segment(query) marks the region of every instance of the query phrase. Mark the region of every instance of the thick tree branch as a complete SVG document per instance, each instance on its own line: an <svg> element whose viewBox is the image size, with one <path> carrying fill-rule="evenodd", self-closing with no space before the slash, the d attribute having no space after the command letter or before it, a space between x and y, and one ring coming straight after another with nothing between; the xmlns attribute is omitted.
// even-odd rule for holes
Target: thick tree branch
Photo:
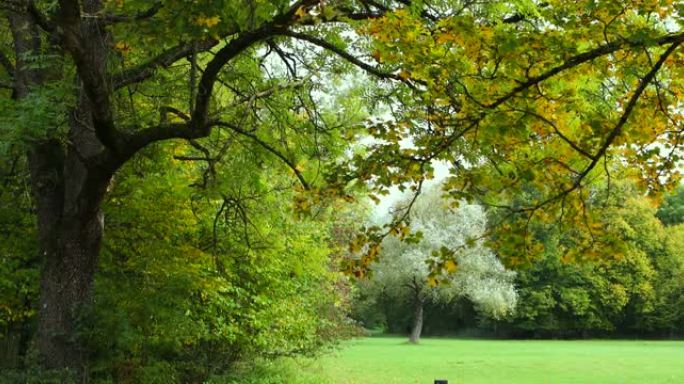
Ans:
<svg viewBox="0 0 684 384"><path fill-rule="evenodd" d="M240 34L217 53L207 66L206 72L210 72L204 75L200 81L200 90L197 101L206 97L201 95L203 86L208 91L207 85L212 82L212 88L219 70L231 59L252 44L274 34L273 28L285 28L296 21L298 9L316 4L316 0L299 0L286 11L262 27L252 31L247 31ZM218 41L210 39L202 41L182 43L161 53L161 54L145 63L113 76L113 88L118 89L131 84L141 82L153 76L156 70L160 68L165 68L194 52L197 53L206 51L216 46ZM200 107L204 107L201 103Z"/></svg>
<svg viewBox="0 0 684 384"><path fill-rule="evenodd" d="M618 41L609 43L583 53L577 55L567 60L562 64L547 71L537 76L529 78L498 99L484 107L491 109L498 107L515 96L519 93L548 79L562 72L576 67L582 64L593 60L599 57L607 55L628 47L633 47L643 44L627 41ZM676 34L666 35L656 40L655 45L678 44L684 42L684 32Z"/></svg>
<svg viewBox="0 0 684 384"><path fill-rule="evenodd" d="M126 145L120 161L123 162L132 156L138 151L146 146L155 142L171 139L183 139L190 140L204 137L195 130L192 130L189 122L181 123L163 123L159 125L145 128L129 136L125 139Z"/></svg>
<svg viewBox="0 0 684 384"><path fill-rule="evenodd" d="M209 105L213 92L213 88L221 70L228 62L256 43L274 35L276 26L282 28L296 21L296 14L299 9L314 4L317 0L299 0L286 11L261 27L251 31L243 32L221 48L208 63L200 79L194 109L188 121L180 124L170 124L164 123L141 130L125 138L126 146L122 159L128 158L147 145L159 141L176 138L191 140L208 136L213 126L207 120ZM172 59L183 57L177 49L168 53L169 58L158 58L131 73L132 76L119 76L119 85L133 81L141 81L153 74L153 69L163 64L170 65ZM188 50L192 49L192 45L185 45L181 47Z"/></svg>
<svg viewBox="0 0 684 384"><path fill-rule="evenodd" d="M45 15L40 11L32 0L27 1L27 11L32 17L36 23L38 25L44 30L51 33L55 31L55 25L53 21L52 21Z"/></svg>
<svg viewBox="0 0 684 384"><path fill-rule="evenodd" d="M12 75L14 86L13 99L20 99L27 96L31 87L39 85L43 79L44 68L37 68L30 65L29 58L31 53L39 51L41 48L40 29L30 15L24 9L20 10L5 12L12 40L12 46L14 53L14 66L7 62L6 64L13 68ZM25 6L25 1L21 4Z"/></svg>
<svg viewBox="0 0 684 384"><path fill-rule="evenodd" d="M430 21L434 22L438 21L438 17L432 14L431 14L426 10L422 10L420 14L421 16L422 17ZM413 0L396 0L397 2L406 6L409 7L413 4Z"/></svg>
<svg viewBox="0 0 684 384"><path fill-rule="evenodd" d="M57 21L62 31L62 45L70 54L75 64L85 92L88 97L92 111L93 126L98 140L117 156L124 151L124 135L116 129L110 98L112 91L108 81L106 57L107 47L107 36L95 20L81 20L81 9L79 0L59 0L59 9L57 15Z"/></svg>
<svg viewBox="0 0 684 384"><path fill-rule="evenodd" d="M118 89L132 84L141 82L153 76L158 68L167 68L177 61L189 55L194 52L197 53L207 51L218 44L218 41L210 39L196 42L185 42L166 50L157 56L144 63L117 74L113 75L112 85L113 89Z"/></svg>
<svg viewBox="0 0 684 384"><path fill-rule="evenodd" d="M192 120L194 124L193 129L210 129L210 126L206 123L209 104L218 75L221 69L232 59L257 42L264 40L277 34L277 32L285 29L299 19L298 12L301 8L305 8L316 4L318 0L299 0L292 5L288 10L276 17L270 22L255 30L243 33L219 50L206 67L199 82L197 96L195 103L195 109L192 115Z"/></svg>
<svg viewBox="0 0 684 384"><path fill-rule="evenodd" d="M283 30L278 34L285 36L308 42L334 53L349 62L369 73L381 79L390 79L405 82L405 80L398 75L383 71L375 67L360 60L356 57L346 51L323 39L306 34L287 30Z"/></svg>
<svg viewBox="0 0 684 384"><path fill-rule="evenodd" d="M272 35L271 25L260 28L254 31L242 34L220 49L206 67L199 81L197 96L195 102L195 109L192 115L192 120L194 123L194 129L202 129L211 128L206 123L206 118L209 108L209 104L213 93L213 89L219 73L222 68L231 60L240 54L245 50L257 42L262 40Z"/></svg>
<svg viewBox="0 0 684 384"><path fill-rule="evenodd" d="M157 14L163 7L163 3L157 0L151 7L144 11L138 13L134 15L120 15L110 14L103 17L105 23L110 24L125 22L138 21L145 20L151 18Z"/></svg>
<svg viewBox="0 0 684 384"><path fill-rule="evenodd" d="M80 25L79 21L81 14L79 0L59 0L59 7L58 16L60 24L65 25L73 26L74 25Z"/></svg>
<svg viewBox="0 0 684 384"><path fill-rule="evenodd" d="M38 26L45 31L50 33L55 31L55 24L45 15L38 9L33 0L22 0L18 1L4 0L0 5L0 10L4 9L10 12L18 13L30 16L33 21Z"/></svg>
<svg viewBox="0 0 684 384"><path fill-rule="evenodd" d="M186 113L181 111L178 109L171 106L162 106L160 109L160 121L165 124L168 120L167 116L168 114L172 114L180 118L186 122L190 120L190 118Z"/></svg>

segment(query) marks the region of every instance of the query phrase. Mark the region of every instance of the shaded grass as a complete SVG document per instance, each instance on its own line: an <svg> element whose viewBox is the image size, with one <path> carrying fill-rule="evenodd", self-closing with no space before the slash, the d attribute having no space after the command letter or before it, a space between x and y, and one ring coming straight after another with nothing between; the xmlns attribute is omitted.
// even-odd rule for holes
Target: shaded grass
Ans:
<svg viewBox="0 0 684 384"><path fill-rule="evenodd" d="M273 361L263 360L248 362L240 366L236 367L236 371L228 375L216 376L207 381L205 384L331 384L321 373L323 370L321 364L316 360L305 358L281 358Z"/></svg>

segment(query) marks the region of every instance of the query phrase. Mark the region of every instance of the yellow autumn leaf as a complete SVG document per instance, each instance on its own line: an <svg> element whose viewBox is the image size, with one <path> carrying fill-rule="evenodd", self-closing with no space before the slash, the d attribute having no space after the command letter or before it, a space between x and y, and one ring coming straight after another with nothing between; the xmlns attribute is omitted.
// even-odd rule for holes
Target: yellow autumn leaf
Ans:
<svg viewBox="0 0 684 384"><path fill-rule="evenodd" d="M300 6L295 12L295 16L300 19L306 16L307 16L307 12L305 8L302 6Z"/></svg>
<svg viewBox="0 0 684 384"><path fill-rule="evenodd" d="M437 35L436 40L437 44L443 44L448 42L452 42L457 40L455 36L453 34L449 33L439 33L441 34Z"/></svg>
<svg viewBox="0 0 684 384"><path fill-rule="evenodd" d="M119 41L114 44L114 49L120 52L125 55L126 54L127 54L130 52L131 48L127 43L122 41Z"/></svg>

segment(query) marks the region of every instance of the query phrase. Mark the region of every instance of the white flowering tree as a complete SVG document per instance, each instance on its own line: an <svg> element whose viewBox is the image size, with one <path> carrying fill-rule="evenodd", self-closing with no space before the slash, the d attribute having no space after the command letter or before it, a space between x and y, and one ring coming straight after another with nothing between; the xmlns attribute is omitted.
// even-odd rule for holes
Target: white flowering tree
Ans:
<svg viewBox="0 0 684 384"><path fill-rule="evenodd" d="M486 216L481 206L462 203L456 208L450 207L447 201L442 199L436 187L422 194L415 202L410 213L411 229L423 233L422 239L417 243L405 243L391 236L383 241L380 260L372 265L374 276L365 289L410 299L413 306L410 341L416 343L420 337L423 325L423 308L426 301L445 302L464 296L473 302L480 313L492 318L501 318L512 312L516 304L517 296L513 284L514 272L506 270L493 252L484 245L482 237L486 229ZM442 263L444 272L438 276L430 276L429 262ZM453 255L445 260L443 255Z"/></svg>

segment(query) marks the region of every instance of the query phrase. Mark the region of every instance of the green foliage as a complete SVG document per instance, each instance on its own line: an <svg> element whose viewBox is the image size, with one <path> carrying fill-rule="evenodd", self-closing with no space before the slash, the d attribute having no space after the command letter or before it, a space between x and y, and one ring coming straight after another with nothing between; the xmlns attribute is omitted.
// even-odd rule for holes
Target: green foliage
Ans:
<svg viewBox="0 0 684 384"><path fill-rule="evenodd" d="M4 12L37 23L11 29L11 16L0 22L0 35L13 43L1 46L0 155L4 159L36 150L51 140L68 161L52 170L69 191L88 195L92 174L115 172L121 162L129 161L108 186L109 175L95 177L106 192L106 238L95 284L94 302L82 312L78 331L93 355L93 369L98 379L122 381L200 381L242 358L308 353L337 335L347 282L332 271L340 253L334 237L338 196L353 200L350 191L370 186L376 199L395 187L417 191L434 173L434 160L451 164L444 191L459 200L475 201L510 212L503 225L491 226L491 245L510 266L529 265L534 257L542 258L521 281L534 288L521 315L543 329L606 330L615 328L657 331L681 329L682 261L676 245L682 236L679 227L663 232L643 206L630 201L630 209L597 203L596 186L612 176L609 162L616 158L632 169L619 176L638 180L640 190L655 196L678 182L682 84L681 5L665 0L631 2L561 1L313 1L159 0L110 1L75 8L73 19L65 1L2 5ZM3 185L0 198L0 258L0 328L30 325L38 283L31 204L25 194L29 171ZM418 247L431 235L411 234L408 214L350 240L352 251L367 250L367 254L349 262L349 271L361 276L376 261L385 230ZM456 266L455 249L443 246L430 248L430 270L420 263L421 281L431 286ZM355 86L370 79L350 71L356 66L385 81L379 85ZM152 148L135 156L142 148L170 138L194 139L184 143ZM666 210L663 221L674 223L679 212ZM370 111L388 110L365 122ZM367 143L352 151L346 142ZM558 288L549 283L550 276L564 284ZM548 230L548 224L560 222L560 230ZM567 261L589 260L581 267ZM44 47L32 53L29 44Z"/></svg>
<svg viewBox="0 0 684 384"><path fill-rule="evenodd" d="M535 335L575 336L590 333L605 334L609 333L668 334L683 331L680 307L682 284L682 251L674 245L681 236L681 230L677 227L663 227L656 217L656 211L649 201L638 198L628 189L621 189L622 203L608 209L603 219L606 230L602 235L621 243L622 253L602 255L597 261L594 257L585 258L581 261L569 261L564 258L563 243L567 241L566 234L556 232L536 233L544 238L546 251L539 261L519 272L518 281L521 297L516 316L511 323L514 328ZM587 253L602 252L596 249L587 249ZM599 244L608 240L597 238L595 242Z"/></svg>
<svg viewBox="0 0 684 384"><path fill-rule="evenodd" d="M77 380L72 373L67 370L43 370L34 365L25 369L16 369L0 371L0 384L76 384Z"/></svg>
<svg viewBox="0 0 684 384"><path fill-rule="evenodd" d="M221 185L225 200L220 200L212 190L202 191L191 187L195 174L186 167L169 167L178 148L163 149L159 148L118 175L106 206L108 234L95 286L94 304L83 316L81 334L94 355L93 374L101 380L112 379L118 382L196 382L227 370L239 359L311 353L340 336L339 325L343 318L337 291L341 277L329 269L330 243L329 227L318 220L293 218L291 204L294 192L278 185L289 180L271 172L242 168L244 177L233 175ZM230 186L243 195L230 195ZM230 160L240 162L240 154Z"/></svg>
<svg viewBox="0 0 684 384"><path fill-rule="evenodd" d="M594 331L611 331L630 332L628 327L623 328L622 317L630 315L637 318L648 312L654 299L651 285L653 272L643 254L638 252L618 262L611 261L598 263L592 262L577 264L562 263L555 255L548 256L529 270L519 272L520 299L515 318L512 321L514 327L538 336L575 336ZM628 303L635 308L627 309Z"/></svg>
<svg viewBox="0 0 684 384"><path fill-rule="evenodd" d="M0 330L5 331L33 317L35 311L32 304L37 296L37 282L38 275L36 265L37 251L35 247L35 235L30 217L21 211L21 207L5 206L0 209L0 267ZM6 333L0 331L0 335Z"/></svg>
<svg viewBox="0 0 684 384"><path fill-rule="evenodd" d="M32 320L35 315L35 303L38 292L38 251L36 245L36 235L34 219L30 216L31 204L30 192L17 176L26 171L26 166L18 156L14 161L7 164L0 164L0 173L5 175L4 183L0 183L0 345L10 341L1 339L8 337L27 338L27 323ZM0 360L7 364L12 365L13 357L9 355L4 356L0 355ZM0 367L6 365L0 362Z"/></svg>
<svg viewBox="0 0 684 384"><path fill-rule="evenodd" d="M662 204L657 211L657 216L664 225L672 225L684 223L684 187L680 186L675 190L666 196Z"/></svg>
<svg viewBox="0 0 684 384"><path fill-rule="evenodd" d="M446 333L528 337L576 337L622 335L675 336L684 333L682 310L682 294L684 287L681 244L683 232L682 225L664 226L655 215L663 209L656 209L652 201L641 197L632 184L613 181L610 195L604 188L593 192L594 204L602 204L602 231L596 233L594 238L584 239L581 233L563 225L556 224L545 226L532 224L527 227L529 234L528 245L498 249L506 257L535 260L517 269L515 284L519 297L514 315L502 322L476 316L471 303L456 301L440 306L426 307L426 334ZM407 296L396 298L398 290L372 290L370 283L363 283L355 293L354 315L368 327L377 327L393 333L404 333L410 322L410 300ZM509 227L512 215L503 215L504 220L495 215L490 215L493 225ZM444 320L430 324L429 320L435 318ZM578 246L588 241L591 246L583 247ZM540 254L528 254L534 250L539 250Z"/></svg>
<svg viewBox="0 0 684 384"><path fill-rule="evenodd" d="M590 257L582 251L603 228L601 206L593 204L591 192L607 177L634 179L643 193L657 196L678 183L681 154L678 136L669 131L683 118L677 106L683 90L680 73L682 31L671 22L679 17L674 2L653 0L626 4L588 1L545 1L431 2L428 8L423 1L388 11L358 29L370 40L370 50L378 65L391 70L411 89L392 94L393 115L368 124L374 144L353 159L349 168L355 176L370 183L378 195L385 194L393 184L415 189L434 174L433 161L438 159L450 165L444 192L455 198L476 201L519 217L507 227L493 227L495 246L508 266L528 264L531 256L543 254L537 248L521 254L515 249L540 246L529 241L525 223L549 224L563 221L577 233L576 251ZM631 170L613 175L609 163L620 158ZM368 231L367 242L376 244L382 229ZM619 243L605 243L604 249L615 246L611 253L619 252ZM399 227L405 223L398 220L387 227ZM359 263L358 269L367 268L370 262Z"/></svg>
<svg viewBox="0 0 684 384"><path fill-rule="evenodd" d="M66 141L68 111L75 105L73 85L57 82L52 82L40 88L32 89L27 96L18 100L10 98L0 97L0 108L3 112L0 116L0 155L6 159L14 157L18 148L25 150L35 143L46 140L55 139L62 142ZM53 61L59 59L54 57L40 57L31 59L37 63Z"/></svg>
<svg viewBox="0 0 684 384"><path fill-rule="evenodd" d="M299 358L283 358L270 361L259 360L237 366L236 373L231 375L214 377L207 381L208 384L323 384L332 382L321 376L318 370L320 365L314 360Z"/></svg>

